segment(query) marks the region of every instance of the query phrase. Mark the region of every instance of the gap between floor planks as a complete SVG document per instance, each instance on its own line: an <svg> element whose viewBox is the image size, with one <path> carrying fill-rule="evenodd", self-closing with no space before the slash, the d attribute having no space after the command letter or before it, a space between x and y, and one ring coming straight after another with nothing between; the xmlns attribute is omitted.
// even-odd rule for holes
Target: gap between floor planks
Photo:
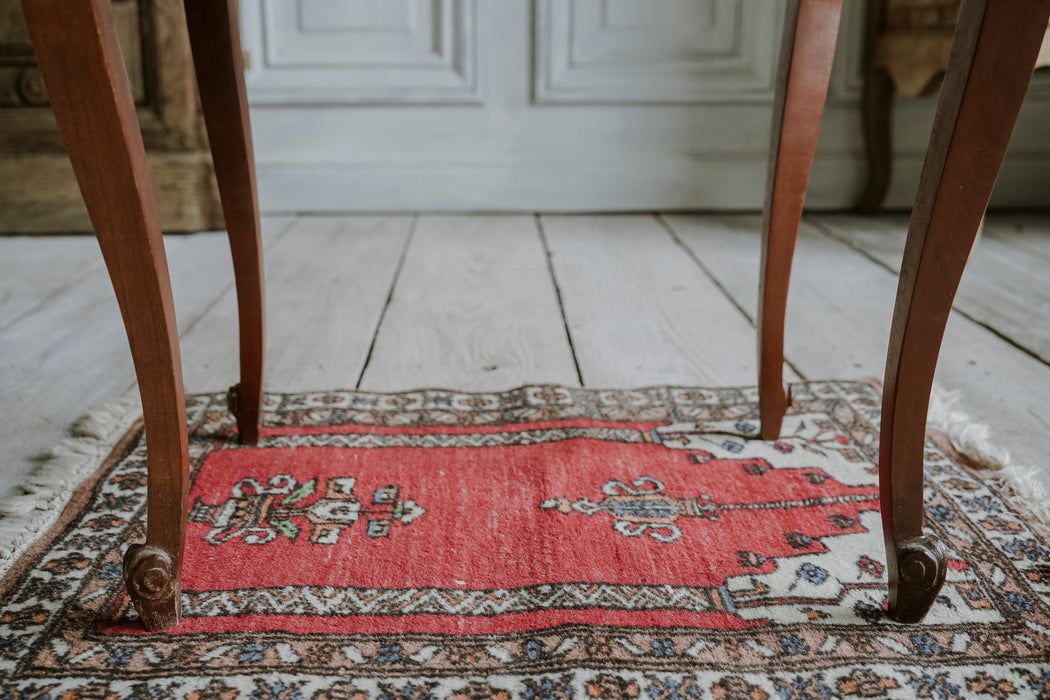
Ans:
<svg viewBox="0 0 1050 700"><path fill-rule="evenodd" d="M617 387L659 384L753 384L753 334L749 324L699 268L692 264L653 217L550 217L546 234L535 216L306 216L268 219L265 226L268 297L267 389L274 391L355 387L382 391L438 385L471 390L504 389L531 382ZM6 427L0 490L18 482L36 455L57 441L72 421L104 399L134 387L133 368L109 282L91 238L4 239L6 249L21 255L23 266L5 277L6 296L0 299L0 321L11 319L0 337L4 365L0 419ZM222 391L237 378L236 308L227 246L222 233L166 238L180 333L185 382L189 392ZM61 276L50 284L41 280L49 268Z"/></svg>
<svg viewBox="0 0 1050 700"><path fill-rule="evenodd" d="M940 387L960 391L964 409L976 420L992 427L994 441L1007 446L1017 463L1038 468L1039 480L1050 489L1050 426L1047 421L1050 416L1050 369L1044 355L1050 327L1050 306L1045 274L1038 274L1050 261L1050 230L1044 218L1037 220L1008 216L991 216L963 277L947 327L935 377ZM845 247L876 264L866 269L866 278L853 280L876 305L892 305L907 226L903 218L824 217L809 217L809 221L830 243ZM889 317L868 335L872 342L888 337ZM1027 221L1028 235L1022 234L1023 222ZM803 264L803 257L796 256L796 265Z"/></svg>
<svg viewBox="0 0 1050 700"><path fill-rule="evenodd" d="M661 384L754 385L754 319L759 252L758 217L610 216L392 216L308 216L267 220L268 333L267 388L272 391L358 387L380 391L433 385L487 391L535 381L615 387ZM5 359L0 420L7 419L3 447L10 463L0 475L0 489L15 482L30 464L29 456L56 442L68 423L98 400L133 386L131 363L108 281L97 259L71 250L91 239L78 238L67 249L51 239L61 277L51 286L16 279L0 293L0 357ZM803 225L789 306L787 352L790 363L808 378L881 376L895 285L886 263L841 238L852 228L821 216ZM167 239L188 391L219 391L236 380L236 315L228 253L220 233ZM947 350L938 379L1000 409L1003 421L1019 425L1020 456L1030 456L1045 446L1044 406L1027 406L1018 424L1009 395L1046 378L1046 368L973 323L952 321L948 341L978 349L982 373ZM38 246L8 238L26 246L25 256L47 262L48 238ZM1009 245L1040 245L1024 239ZM11 361L21 354L33 360Z"/></svg>
<svg viewBox="0 0 1050 700"><path fill-rule="evenodd" d="M4 455L0 475L0 494L19 484L41 454L60 441L76 418L111 398L135 388L134 370L116 299L95 240L87 236L0 238L0 259L4 260L2 298L11 304L0 303L0 319L10 319L0 330L0 454ZM232 266L225 236L216 232L186 236L168 236L165 240L176 311L185 348L194 346L194 325L226 295L232 294ZM265 217L262 231L267 245L278 239L291 219L286 217ZM236 326L228 339L218 338L210 345L218 352L236 355ZM28 252L20 260L11 257L18 252ZM236 382L236 375L230 374L227 383Z"/></svg>

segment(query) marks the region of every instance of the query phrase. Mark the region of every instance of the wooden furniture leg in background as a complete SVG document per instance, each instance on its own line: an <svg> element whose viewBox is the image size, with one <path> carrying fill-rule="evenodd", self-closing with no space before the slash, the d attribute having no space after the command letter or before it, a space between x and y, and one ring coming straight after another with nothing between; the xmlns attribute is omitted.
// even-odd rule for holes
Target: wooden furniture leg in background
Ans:
<svg viewBox="0 0 1050 700"><path fill-rule="evenodd" d="M959 281L998 173L1035 64L1050 10L1050 0L963 0L956 36L910 223L893 321L886 369L879 463L882 516L889 571L889 616L900 622L919 622L927 613L945 580L946 552L942 543L922 533L924 441L929 398L942 337Z"/></svg>
<svg viewBox="0 0 1050 700"><path fill-rule="evenodd" d="M759 375L760 413L763 439L772 440L779 437L782 421L789 399L783 381L784 320L792 260L806 192L827 93L841 13L842 0L790 0L787 8L774 102L772 136L762 230L762 254L758 317Z"/></svg>
<svg viewBox="0 0 1050 700"><path fill-rule="evenodd" d="M254 162L239 32L236 0L184 0L197 80L233 259L239 313L240 383L229 390L230 408L237 420L241 441L246 444L258 443L261 414L264 360L264 305L262 249Z"/></svg>
<svg viewBox="0 0 1050 700"><path fill-rule="evenodd" d="M881 209L887 193L891 175L892 153L892 109L895 89L889 73L885 69L877 68L870 71L865 80L863 103L863 126L865 137L865 150L868 169L866 186L857 210L862 214L877 214Z"/></svg>
<svg viewBox="0 0 1050 700"><path fill-rule="evenodd" d="M892 131L891 110L894 99L895 86L888 70L883 66L877 65L876 54L879 34L883 24L884 0L868 0L866 30L864 94L862 104L863 127L867 168L867 182L857 210L863 214L874 214L880 210L888 188L892 155Z"/></svg>
<svg viewBox="0 0 1050 700"><path fill-rule="evenodd" d="M153 630L175 626L180 616L182 559L188 499L188 450L182 375L169 277L145 154L127 76L121 59L109 0L23 0L24 13L42 75L118 299L132 353L142 402L148 450L148 519L145 545L131 544L124 558L124 577L131 597L146 627Z"/></svg>

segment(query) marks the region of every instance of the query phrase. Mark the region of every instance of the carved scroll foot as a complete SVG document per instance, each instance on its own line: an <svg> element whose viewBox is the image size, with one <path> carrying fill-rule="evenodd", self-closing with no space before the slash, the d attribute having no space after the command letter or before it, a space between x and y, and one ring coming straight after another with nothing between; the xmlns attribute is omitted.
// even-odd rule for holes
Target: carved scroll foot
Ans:
<svg viewBox="0 0 1050 700"><path fill-rule="evenodd" d="M927 535L900 543L896 548L896 572L891 571L888 614L893 620L903 623L918 623L924 618L932 606L944 583L947 563L947 549L939 539Z"/></svg>
<svg viewBox="0 0 1050 700"><path fill-rule="evenodd" d="M230 387L227 393L228 408L237 421L241 444L254 445L258 443L260 435L261 411L261 406L257 405L250 401L244 401L241 396L240 385L238 384Z"/></svg>
<svg viewBox="0 0 1050 700"><path fill-rule="evenodd" d="M181 579L173 564L171 556L162 549L150 545L132 544L124 555L123 570L126 587L144 625L150 632L176 627L181 617Z"/></svg>

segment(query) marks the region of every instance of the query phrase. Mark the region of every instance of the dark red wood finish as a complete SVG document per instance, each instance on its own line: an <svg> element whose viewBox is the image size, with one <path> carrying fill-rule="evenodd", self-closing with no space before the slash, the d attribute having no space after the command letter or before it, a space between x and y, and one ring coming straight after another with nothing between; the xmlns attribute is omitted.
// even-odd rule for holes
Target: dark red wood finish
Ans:
<svg viewBox="0 0 1050 700"><path fill-rule="evenodd" d="M782 421L790 400L783 382L785 315L792 260L829 83L841 13L842 0L790 0L787 6L775 94L772 133L762 231L762 256L758 316L759 380L760 414L763 439L774 440L779 437Z"/></svg>
<svg viewBox="0 0 1050 700"><path fill-rule="evenodd" d="M885 379L880 446L880 484L890 586L889 615L899 622L917 622L925 616L944 581L945 549L935 538L923 535L923 464L926 417L939 350L952 303L999 170L1034 67L1050 13L1050 0L963 0L955 40L909 226L891 332Z"/></svg>
<svg viewBox="0 0 1050 700"><path fill-rule="evenodd" d="M144 150L127 76L121 58L109 0L23 0L24 13L38 62L120 306L136 370L149 449L148 520L145 545L131 544L125 559L124 575L132 599L148 629L162 629L177 624L180 614L180 579L188 500L188 458L186 416L178 341L168 271Z"/></svg>
<svg viewBox="0 0 1050 700"><path fill-rule="evenodd" d="M230 408L237 418L241 441L246 444L257 444L261 417L265 342L263 264L256 180L236 0L184 0L197 81L232 253L239 312L240 382L230 390Z"/></svg>

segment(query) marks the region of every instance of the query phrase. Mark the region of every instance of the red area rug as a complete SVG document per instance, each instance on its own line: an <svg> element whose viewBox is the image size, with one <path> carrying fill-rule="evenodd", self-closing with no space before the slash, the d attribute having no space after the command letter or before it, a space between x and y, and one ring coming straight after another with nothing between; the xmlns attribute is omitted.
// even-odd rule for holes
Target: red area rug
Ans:
<svg viewBox="0 0 1050 700"><path fill-rule="evenodd" d="M798 386L781 441L760 441L754 390L663 388L613 392L535 386L491 395L425 391L400 394L326 393L269 396L263 438L258 447L240 447L222 395L190 397L192 481L181 625L167 633L144 633L121 585L122 549L144 535L146 454L138 426L126 435L73 497L62 518L11 567L0 588L0 697L389 698L585 698L1050 697L1050 539L1045 529L1019 515L995 487L965 466L949 447L930 441L926 457L928 526L951 550L949 578L926 623L896 626L883 616L886 583L876 481L878 391L864 383L824 382Z"/></svg>

